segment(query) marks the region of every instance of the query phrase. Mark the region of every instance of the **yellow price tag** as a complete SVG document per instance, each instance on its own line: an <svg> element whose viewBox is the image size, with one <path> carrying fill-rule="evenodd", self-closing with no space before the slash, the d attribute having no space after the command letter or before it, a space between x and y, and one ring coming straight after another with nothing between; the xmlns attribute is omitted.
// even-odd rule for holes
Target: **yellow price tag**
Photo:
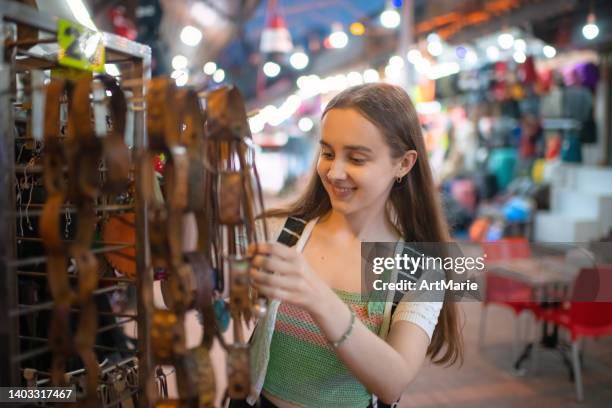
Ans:
<svg viewBox="0 0 612 408"><path fill-rule="evenodd" d="M58 19L58 39L59 45L58 60L61 65L88 71L99 72L104 72L105 56L105 51L103 34L99 32L91 30L81 25L68 20Z"/></svg>

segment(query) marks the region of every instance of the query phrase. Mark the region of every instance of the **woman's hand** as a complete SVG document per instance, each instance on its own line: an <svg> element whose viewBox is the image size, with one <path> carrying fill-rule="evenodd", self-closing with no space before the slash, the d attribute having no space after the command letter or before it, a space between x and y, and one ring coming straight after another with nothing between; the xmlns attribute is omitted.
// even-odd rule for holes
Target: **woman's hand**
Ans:
<svg viewBox="0 0 612 408"><path fill-rule="evenodd" d="M333 292L314 272L302 254L291 248L277 242L268 242L266 243L254 244L249 247L249 253L255 255L252 261L252 267L250 271L250 275L253 285L259 293L269 298L291 303L300 307L309 312L314 312L316 308L320 308L331 295L336 296Z"/></svg>

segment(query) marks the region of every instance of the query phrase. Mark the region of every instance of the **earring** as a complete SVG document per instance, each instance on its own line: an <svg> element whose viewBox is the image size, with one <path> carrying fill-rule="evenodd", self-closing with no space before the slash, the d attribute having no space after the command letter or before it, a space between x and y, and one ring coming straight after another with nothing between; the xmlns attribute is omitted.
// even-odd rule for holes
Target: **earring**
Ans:
<svg viewBox="0 0 612 408"><path fill-rule="evenodd" d="M396 183L399 184L402 182L403 177L398 176L396 179Z"/></svg>

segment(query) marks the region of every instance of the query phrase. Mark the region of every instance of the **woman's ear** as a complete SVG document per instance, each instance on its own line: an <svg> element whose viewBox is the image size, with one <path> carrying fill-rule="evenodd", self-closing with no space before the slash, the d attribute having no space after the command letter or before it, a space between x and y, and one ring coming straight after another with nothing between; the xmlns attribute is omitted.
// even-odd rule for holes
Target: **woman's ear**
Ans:
<svg viewBox="0 0 612 408"><path fill-rule="evenodd" d="M399 163L399 167L400 165L398 177L403 177L411 171L417 160L418 155L416 150L408 150L401 158Z"/></svg>

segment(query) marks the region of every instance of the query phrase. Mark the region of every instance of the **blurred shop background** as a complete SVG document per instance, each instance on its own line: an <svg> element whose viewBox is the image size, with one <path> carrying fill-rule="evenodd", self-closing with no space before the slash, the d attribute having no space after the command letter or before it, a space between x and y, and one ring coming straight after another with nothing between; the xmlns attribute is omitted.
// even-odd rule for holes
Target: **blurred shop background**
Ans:
<svg viewBox="0 0 612 408"><path fill-rule="evenodd" d="M291 199L304 183L316 158L320 115L326 103L339 91L352 85L380 81L395 83L407 89L417 107L435 177L454 238L483 249L495 242L499 261L515 261L501 269L508 273L488 276L486 302L461 304L465 318L466 362L461 370L427 366L405 395L400 406L413 407L538 406L612 406L612 313L609 302L588 303L592 309L575 307L576 283L598 273L600 288L612 286L610 276L612 228L612 85L612 0L121 0L39 2L39 8L55 8L55 14L64 12L83 22L149 45L153 51L153 75L171 75L179 85L191 84L207 90L232 82L245 94L251 114L249 122L258 151L257 164L269 208ZM520 294L548 287L565 288L553 303ZM496 284L517 295L512 300L496 298L493 290ZM524 277L548 270L548 286Z"/></svg>

